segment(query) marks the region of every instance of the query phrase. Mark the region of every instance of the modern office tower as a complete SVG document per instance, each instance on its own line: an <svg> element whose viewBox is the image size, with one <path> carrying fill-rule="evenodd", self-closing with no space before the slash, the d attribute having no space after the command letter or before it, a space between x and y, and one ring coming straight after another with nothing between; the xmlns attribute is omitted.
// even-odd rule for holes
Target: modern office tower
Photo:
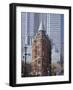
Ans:
<svg viewBox="0 0 73 90"><path fill-rule="evenodd" d="M64 28L63 30L64 26L63 23L64 25L63 16L64 15L58 14L50 14L50 36L52 43L52 63L55 63L60 62L61 58L60 60L61 56L61 53L62 55L61 50L63 47L62 46L64 45L61 45L65 43L61 43L65 40L63 40L64 38L63 34Z"/></svg>
<svg viewBox="0 0 73 90"><path fill-rule="evenodd" d="M31 56L27 57L27 63L28 61L31 62L32 58L32 52L31 53L32 49L32 38L33 40L35 36L38 31L38 28L42 17L42 19L45 29L46 33L51 41L52 45L52 53L51 55L52 59L52 63L57 63L59 61L60 63L60 61L63 62L63 58L62 61L61 60L61 56L63 55L64 49L64 15L62 14L48 13L42 13L28 12L22 12L21 17L21 24L22 22L21 27L22 31L21 32L21 37L22 35L21 40L22 52L21 56L22 54L22 58L25 51L24 50L24 45L26 44L28 48L27 50L31 55Z"/></svg>

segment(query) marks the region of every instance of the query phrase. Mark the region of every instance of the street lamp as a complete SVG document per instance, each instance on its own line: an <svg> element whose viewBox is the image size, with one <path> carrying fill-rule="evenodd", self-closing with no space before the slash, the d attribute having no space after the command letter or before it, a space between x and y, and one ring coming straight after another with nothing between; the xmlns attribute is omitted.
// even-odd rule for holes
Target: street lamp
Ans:
<svg viewBox="0 0 73 90"><path fill-rule="evenodd" d="M27 74L26 66L27 62L26 64L27 56L30 56L30 53L27 53L27 48L28 48L26 44L24 48L25 52L23 58L25 58L25 64L24 75L26 78Z"/></svg>

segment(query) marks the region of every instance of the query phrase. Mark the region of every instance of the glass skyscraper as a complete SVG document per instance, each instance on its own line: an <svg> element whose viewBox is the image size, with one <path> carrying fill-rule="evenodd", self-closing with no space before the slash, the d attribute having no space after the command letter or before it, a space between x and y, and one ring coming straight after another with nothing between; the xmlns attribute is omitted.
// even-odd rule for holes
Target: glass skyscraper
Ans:
<svg viewBox="0 0 73 90"><path fill-rule="evenodd" d="M23 56L25 52L24 47L26 43L27 47L27 52L31 54L29 55L31 56L27 57L27 62L31 62L32 52L32 40L35 36L38 31L39 26L41 21L41 19L43 23L45 28L46 33L50 39L51 40L52 48L52 57L51 55L52 59L52 63L55 63L60 62L61 54L62 54L64 50L61 49L64 49L64 15L62 14L45 13L38 13L22 12L21 15L21 37L22 35L21 40L21 45L22 49L21 54L22 52L21 56L23 61L24 60Z"/></svg>

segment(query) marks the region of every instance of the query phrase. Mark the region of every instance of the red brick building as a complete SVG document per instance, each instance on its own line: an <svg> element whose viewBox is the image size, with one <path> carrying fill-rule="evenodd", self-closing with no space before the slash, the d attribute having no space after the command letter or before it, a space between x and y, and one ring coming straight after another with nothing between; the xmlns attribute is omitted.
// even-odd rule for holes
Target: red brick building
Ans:
<svg viewBox="0 0 73 90"><path fill-rule="evenodd" d="M37 76L46 76L51 74L51 44L49 39L47 35L46 34L45 29L44 31L44 26L41 22L39 29L39 30L36 35L35 38L32 43L32 75Z"/></svg>

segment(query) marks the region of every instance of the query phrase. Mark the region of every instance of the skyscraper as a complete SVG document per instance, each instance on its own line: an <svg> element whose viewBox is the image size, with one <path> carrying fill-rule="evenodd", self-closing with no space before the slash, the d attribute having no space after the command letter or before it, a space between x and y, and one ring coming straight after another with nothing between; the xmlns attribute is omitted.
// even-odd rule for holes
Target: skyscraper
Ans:
<svg viewBox="0 0 73 90"><path fill-rule="evenodd" d="M21 18L22 25L21 23L22 27L21 25L22 31L21 39L22 49L22 54L21 54L23 58L23 56L24 52L24 45L26 44L28 48L27 51L30 52L31 56L29 57L27 57L27 62L31 62L32 58L32 51L31 53L32 49L32 38L33 40L35 36L38 31L39 23L40 25L41 18L41 16L44 24L44 25L46 33L51 41L52 45L52 63L56 63L62 59L60 59L61 55L61 52L64 51L64 50L61 51L62 46L63 48L64 49L63 45L64 47L64 15L62 14L45 13L36 13L32 12L34 13L26 12L22 12L21 16L22 20ZM23 59L22 57L22 61Z"/></svg>
<svg viewBox="0 0 73 90"><path fill-rule="evenodd" d="M61 49L64 43L61 43L65 40L64 39L63 33L64 29L63 30L64 26L63 15L59 14L50 14L50 38L52 42L52 63L55 63L60 62L61 58L60 60L61 56Z"/></svg>

